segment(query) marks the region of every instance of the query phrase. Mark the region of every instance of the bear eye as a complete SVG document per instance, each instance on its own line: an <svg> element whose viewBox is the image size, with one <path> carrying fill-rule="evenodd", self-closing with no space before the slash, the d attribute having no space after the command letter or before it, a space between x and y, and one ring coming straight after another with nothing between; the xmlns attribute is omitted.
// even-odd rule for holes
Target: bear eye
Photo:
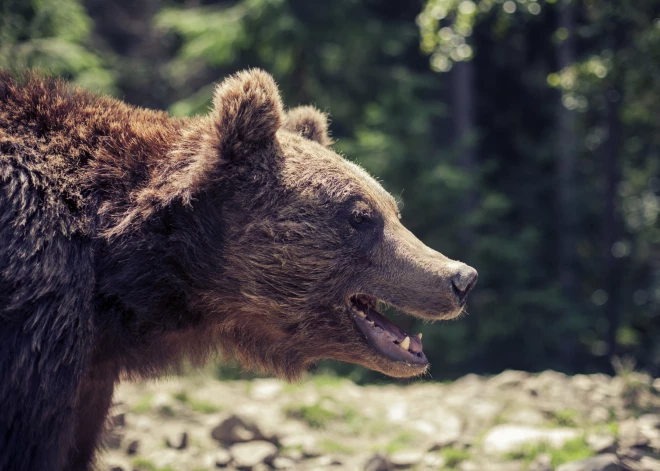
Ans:
<svg viewBox="0 0 660 471"><path fill-rule="evenodd" d="M353 212L350 217L349 221L352 226L357 229L364 229L370 226L372 221L368 215L363 212L359 211L357 212Z"/></svg>

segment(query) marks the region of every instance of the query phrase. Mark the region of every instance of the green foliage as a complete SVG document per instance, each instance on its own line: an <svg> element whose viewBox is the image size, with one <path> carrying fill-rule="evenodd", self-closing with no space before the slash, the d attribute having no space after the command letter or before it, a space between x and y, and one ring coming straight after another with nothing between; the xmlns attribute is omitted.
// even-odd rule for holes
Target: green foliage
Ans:
<svg viewBox="0 0 660 471"><path fill-rule="evenodd" d="M337 420L341 417L341 414L334 410L328 408L320 403L316 403L312 405L290 406L287 410L287 415L293 418L299 419L305 422L312 428L324 428L331 422Z"/></svg>
<svg viewBox="0 0 660 471"><path fill-rule="evenodd" d="M106 93L115 92L113 74L105 67L101 56L90 48L88 44L92 23L80 0L8 0L0 4L0 68L18 71L24 68L38 68L55 75L67 77L88 88Z"/></svg>
<svg viewBox="0 0 660 471"><path fill-rule="evenodd" d="M161 467L156 466L153 462L147 459L143 458L136 458L133 460L133 464L136 470L141 471L175 471L173 467L169 466Z"/></svg>
<svg viewBox="0 0 660 471"><path fill-rule="evenodd" d="M389 454L392 454L402 450L413 448L418 445L421 438L419 433L411 430L401 430L394 438L390 440L386 446L384 451ZM388 427L392 425L387 424Z"/></svg>
<svg viewBox="0 0 660 471"><path fill-rule="evenodd" d="M586 459L590 457L594 454L588 445L585 437L580 437L568 441L559 449L544 442L531 444L523 446L520 450L508 454L506 459L515 460L521 460L528 466L539 454L550 454L552 467L555 468L565 463Z"/></svg>
<svg viewBox="0 0 660 471"><path fill-rule="evenodd" d="M570 409L564 409L562 410L554 411L550 412L550 424L559 427L577 427L577 411Z"/></svg>
<svg viewBox="0 0 660 471"><path fill-rule="evenodd" d="M151 407L153 396L152 394L148 394L140 398L140 399L133 408L132 408L134 412L139 413L145 413L151 410Z"/></svg>
<svg viewBox="0 0 660 471"><path fill-rule="evenodd" d="M211 402L200 400L193 398L189 397L185 390L175 394L174 397L179 402L186 404L194 411L202 413L207 414L218 412L222 410L222 407L218 405Z"/></svg>
<svg viewBox="0 0 660 471"><path fill-rule="evenodd" d="M340 442L328 439L322 439L324 440L319 440L318 445L319 450L324 453L335 454L346 454L350 455L355 453L355 449L352 447Z"/></svg>
<svg viewBox="0 0 660 471"><path fill-rule="evenodd" d="M166 0L159 9L146 0L136 0L130 5L78 0L7 0L0 4L0 68L40 67L95 90L113 93L135 104L166 109L178 117L207 113L215 83L231 72L248 67L261 67L273 73L289 106L310 103L331 114L336 149L374 173L401 202L404 223L429 246L479 269L479 284L468 302L469 315L455 322L428 324L388 311L387 315L408 330L424 333L425 351L432 364L433 379L453 378L469 371L487 373L509 368L536 370L552 368L570 372L611 370L609 354L632 355L640 368L659 371L660 272L657 268L660 241L660 138L658 113L660 90L660 6L654 1L433 0L414 2L369 1L306 2L301 0ZM571 231L575 256L573 294L567 294L560 282L561 211L558 207L558 154L567 134L575 138L574 206L577 220ZM383 380L381 375L351 365L323 362L319 369L362 382ZM216 376L226 379L255 377L235 366L218 366ZM610 114L615 106L621 136L619 148L612 152ZM573 60L560 71L557 51L574 40ZM567 5L575 9L573 31L558 23ZM614 216L614 240L607 242L607 215ZM562 109L572 120L569 134L559 124ZM461 74L468 70L474 74L466 90L461 88ZM468 112L469 129L459 132L461 112ZM612 161L618 178L608 198ZM312 418L322 424L328 415L312 409ZM620 282L607 284L612 272ZM132 21L116 21L118 13Z"/></svg>
<svg viewBox="0 0 660 471"><path fill-rule="evenodd" d="M357 429L363 422L363 418L358 412L351 408L338 403L329 397L325 397L314 403L309 405L291 405L286 409L286 413L289 417L304 421L311 427L320 429L328 427L332 422L340 422L347 427L354 433L358 431Z"/></svg>
<svg viewBox="0 0 660 471"><path fill-rule="evenodd" d="M468 460L471 456L470 452L466 449L452 448L443 448L440 453L445 460L445 465L447 469L453 469L462 462Z"/></svg>

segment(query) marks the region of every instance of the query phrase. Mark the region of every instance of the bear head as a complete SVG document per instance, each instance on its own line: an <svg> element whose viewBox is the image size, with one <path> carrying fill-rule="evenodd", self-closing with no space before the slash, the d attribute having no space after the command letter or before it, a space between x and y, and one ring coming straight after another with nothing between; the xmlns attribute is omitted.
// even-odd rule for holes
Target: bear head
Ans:
<svg viewBox="0 0 660 471"><path fill-rule="evenodd" d="M243 364L293 378L323 358L358 364L397 377L421 375L428 367L420 337L406 332L377 311L382 303L408 314L427 320L452 319L463 312L467 294L477 281L476 270L428 248L401 224L397 201L362 168L332 151L326 115L311 107L299 107L285 112L275 81L266 72L252 69L228 78L216 88L210 115L188 122L168 158L169 166L160 173L160 183L135 200L158 204L168 220L169 244L183 246L173 262L187 289L185 311L204 318L203 324L223 350L236 356ZM129 218L117 223L115 229L132 223ZM181 201L180 210L167 209ZM134 210L134 218L147 211Z"/></svg>

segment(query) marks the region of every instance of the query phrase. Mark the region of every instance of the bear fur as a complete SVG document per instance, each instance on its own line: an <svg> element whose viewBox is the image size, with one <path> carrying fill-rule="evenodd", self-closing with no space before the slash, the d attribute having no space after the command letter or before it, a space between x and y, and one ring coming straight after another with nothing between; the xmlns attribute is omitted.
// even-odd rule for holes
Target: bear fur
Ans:
<svg viewBox="0 0 660 471"><path fill-rule="evenodd" d="M332 152L326 116L312 107L302 107L285 112L275 81L264 71L250 69L230 77L217 87L209 115L177 120L162 112L136 108L109 97L98 97L59 81L27 72L17 78L0 71L0 381L0 470L88 470L112 400L113 387L122 378L157 377L187 362L199 365L219 350L245 364L293 380L320 359L329 358L357 363L394 376L414 376L427 370L419 340L403 353L369 342L346 301L361 292L427 319L456 317L463 309L464 296L477 279L474 270L425 247L400 224L396 201L362 169Z"/></svg>

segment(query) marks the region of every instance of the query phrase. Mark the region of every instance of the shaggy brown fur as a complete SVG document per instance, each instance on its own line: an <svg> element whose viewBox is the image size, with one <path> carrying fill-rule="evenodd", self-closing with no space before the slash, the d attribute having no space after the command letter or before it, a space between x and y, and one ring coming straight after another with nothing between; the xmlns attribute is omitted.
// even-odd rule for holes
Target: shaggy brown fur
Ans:
<svg viewBox="0 0 660 471"><path fill-rule="evenodd" d="M285 113L275 83L267 73L253 69L228 78L216 90L213 109L209 116L180 120L159 112L134 108L108 97L97 97L57 81L28 74L19 80L0 72L0 405L0 469L88 469L111 400L113 388L121 376L145 377L158 375L188 360L199 363L219 349L238 358L247 368L258 368L292 380L322 357L353 362L396 376L420 375L427 366L389 358L368 342L355 323L348 303L351 296L363 292L415 315L432 319L453 317L461 313L464 296L477 279L474 270L425 247L399 223L396 202L363 170L330 150L326 116L308 106Z"/></svg>

